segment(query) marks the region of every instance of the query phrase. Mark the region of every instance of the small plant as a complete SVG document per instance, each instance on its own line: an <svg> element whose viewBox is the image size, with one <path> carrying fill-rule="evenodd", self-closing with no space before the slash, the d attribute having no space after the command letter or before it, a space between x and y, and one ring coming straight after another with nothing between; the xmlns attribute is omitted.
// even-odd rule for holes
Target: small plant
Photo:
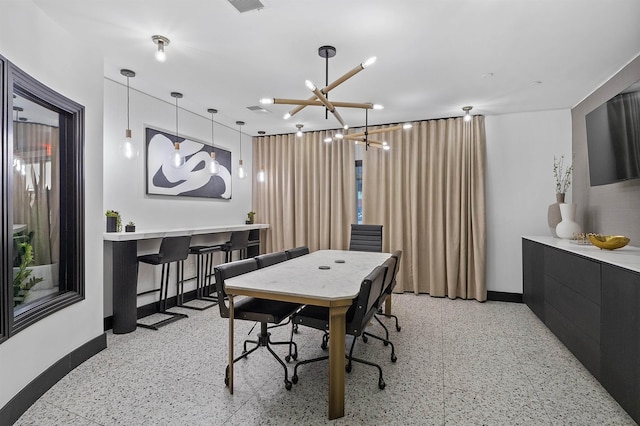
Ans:
<svg viewBox="0 0 640 426"><path fill-rule="evenodd" d="M129 221L127 224L127 226L135 226L135 223L133 221Z"/></svg>
<svg viewBox="0 0 640 426"><path fill-rule="evenodd" d="M116 228L115 232L121 232L122 230L122 226L121 219L120 215L118 211L111 210L107 210L106 213L106 217L109 218L116 218Z"/></svg>
<svg viewBox="0 0 640 426"><path fill-rule="evenodd" d="M571 177L573 169L573 165L569 163L569 166L565 168L564 161L564 154L558 160L554 155L554 164L553 171L554 177L556 181L556 192L564 194L569 188L571 184Z"/></svg>
<svg viewBox="0 0 640 426"><path fill-rule="evenodd" d="M251 211L247 213L247 222L248 224L252 224L254 223L255 215L256 213L253 211Z"/></svg>
<svg viewBox="0 0 640 426"><path fill-rule="evenodd" d="M135 232L135 224L133 221L129 221L125 227L125 232Z"/></svg>
<svg viewBox="0 0 640 426"><path fill-rule="evenodd" d="M34 259L32 246L27 242L21 242L23 243L18 243L17 248L21 255L22 260L18 268L14 273L13 284L13 291L14 307L23 303L27 296L29 290L38 283L44 280L42 277L31 277L32 270L27 268L32 264Z"/></svg>

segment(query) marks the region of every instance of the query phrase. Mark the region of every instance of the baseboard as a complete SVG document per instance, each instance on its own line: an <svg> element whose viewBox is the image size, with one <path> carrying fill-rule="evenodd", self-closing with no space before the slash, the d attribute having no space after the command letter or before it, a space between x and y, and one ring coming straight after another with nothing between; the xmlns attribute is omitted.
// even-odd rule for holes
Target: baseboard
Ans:
<svg viewBox="0 0 640 426"><path fill-rule="evenodd" d="M16 422L21 415L46 392L62 378L78 366L107 347L106 333L103 333L65 356L59 360L29 383L4 406L0 410L0 426L9 426Z"/></svg>
<svg viewBox="0 0 640 426"><path fill-rule="evenodd" d="M517 303L523 303L523 295L520 293L496 292L498 291L487 291L487 300L493 301L497 301Z"/></svg>

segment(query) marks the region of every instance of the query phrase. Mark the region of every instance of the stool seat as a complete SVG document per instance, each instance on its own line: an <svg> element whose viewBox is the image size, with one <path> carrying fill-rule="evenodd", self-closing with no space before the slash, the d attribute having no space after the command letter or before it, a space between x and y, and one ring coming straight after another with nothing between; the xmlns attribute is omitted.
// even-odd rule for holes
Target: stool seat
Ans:
<svg viewBox="0 0 640 426"><path fill-rule="evenodd" d="M225 262L227 263L232 260L232 251L239 251L239 259L245 259L248 246L250 230L246 230L244 231L234 231L231 233L231 237L229 241L221 246L221 251L225 252Z"/></svg>

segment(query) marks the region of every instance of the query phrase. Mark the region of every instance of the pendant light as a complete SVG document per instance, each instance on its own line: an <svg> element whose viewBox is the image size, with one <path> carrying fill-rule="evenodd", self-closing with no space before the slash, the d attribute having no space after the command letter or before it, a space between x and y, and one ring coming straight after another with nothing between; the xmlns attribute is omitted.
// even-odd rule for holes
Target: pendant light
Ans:
<svg viewBox="0 0 640 426"><path fill-rule="evenodd" d="M239 179L245 179L247 175L245 169L244 171L242 156L242 131L241 133L242 126L246 123L243 121L236 121L236 123L239 127L240 155L239 164L237 170L237 174Z"/></svg>
<svg viewBox="0 0 640 426"><path fill-rule="evenodd" d="M266 174L263 168L260 168L256 176L258 182L264 182L266 179ZM263 131L258 131L258 134L262 136L267 132ZM301 125L296 125L299 126L303 126Z"/></svg>
<svg viewBox="0 0 640 426"><path fill-rule="evenodd" d="M155 57L158 62L166 62L166 54L164 50L165 46L169 45L170 41L167 37L160 35L152 35L152 41L157 45L157 49L155 53Z"/></svg>
<svg viewBox="0 0 640 426"><path fill-rule="evenodd" d="M470 113L470 110L474 107L470 106L465 106L461 109L465 112L463 119L466 123L467 122L471 121L472 117Z"/></svg>
<svg viewBox="0 0 640 426"><path fill-rule="evenodd" d="M209 165L209 171L211 175L218 175L220 171L220 165L216 158L214 139L214 121L213 117L218 111L210 107L207 111L211 114L211 138L212 150L210 155L211 159Z"/></svg>
<svg viewBox="0 0 640 426"><path fill-rule="evenodd" d="M130 160L134 158L138 157L139 153L135 147L132 140L130 126L130 90L129 79L136 76L134 71L127 69L121 69L120 73L127 78L127 127L125 131L125 138L121 141L120 148L120 152L125 159Z"/></svg>
<svg viewBox="0 0 640 426"><path fill-rule="evenodd" d="M182 93L176 92L171 92L171 96L175 98L176 125L176 136L174 144L174 150L170 157L170 162L171 166L175 168L179 168L183 166L185 162L184 157L180 153L180 145L178 133L178 110L179 112L178 103L178 99L183 97Z"/></svg>

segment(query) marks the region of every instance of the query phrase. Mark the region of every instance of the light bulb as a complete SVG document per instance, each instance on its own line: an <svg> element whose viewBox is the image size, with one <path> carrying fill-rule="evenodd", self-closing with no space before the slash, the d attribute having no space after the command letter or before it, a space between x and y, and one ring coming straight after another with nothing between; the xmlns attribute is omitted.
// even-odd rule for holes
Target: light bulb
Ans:
<svg viewBox="0 0 640 426"><path fill-rule="evenodd" d="M326 137L324 140L325 144L326 143L332 142L332 137L328 136L330 137Z"/></svg>
<svg viewBox="0 0 640 426"><path fill-rule="evenodd" d="M20 172L22 176L25 176L26 174L26 164L23 163L21 166Z"/></svg>
<svg viewBox="0 0 640 426"><path fill-rule="evenodd" d="M283 119L288 120L291 116L291 115L288 111L283 117Z"/></svg>
<svg viewBox="0 0 640 426"><path fill-rule="evenodd" d="M314 83L309 80L306 80L305 83L306 86L309 90L314 91L316 90L316 87Z"/></svg>
<svg viewBox="0 0 640 426"><path fill-rule="evenodd" d="M216 160L216 156L215 152L211 152L210 156L211 160L209 164L209 170L211 175L218 175L220 171L220 165L218 161Z"/></svg>
<svg viewBox="0 0 640 426"><path fill-rule="evenodd" d="M390 150L390 146L388 145L383 145L383 150Z"/></svg>
<svg viewBox="0 0 640 426"><path fill-rule="evenodd" d="M184 165L185 162L184 157L183 158L180 154L180 144L176 142L174 145L174 150L170 157L170 164L175 168L179 168Z"/></svg>
<svg viewBox="0 0 640 426"><path fill-rule="evenodd" d="M371 65L375 62L377 58L375 56L369 58L364 62L361 65L363 69Z"/></svg>
<svg viewBox="0 0 640 426"><path fill-rule="evenodd" d="M262 104L272 104L274 103L274 99L272 98L263 98L262 100L261 98L259 102Z"/></svg>
<svg viewBox="0 0 640 426"><path fill-rule="evenodd" d="M257 174L257 181L260 182L264 182L265 180L265 172L264 170L260 170Z"/></svg>
<svg viewBox="0 0 640 426"><path fill-rule="evenodd" d="M21 162L20 158L17 158L13 161L15 161L15 165L16 171L20 171L21 169Z"/></svg>
<svg viewBox="0 0 640 426"><path fill-rule="evenodd" d="M410 129L414 126L410 123L407 123L403 124L403 129L408 130L406 129Z"/></svg>
<svg viewBox="0 0 640 426"><path fill-rule="evenodd" d="M239 165L237 169L237 174L239 179L245 179L247 175L244 169L242 160L239 160Z"/></svg>
<svg viewBox="0 0 640 426"><path fill-rule="evenodd" d="M160 40L159 39L157 46L158 46L155 55L156 60L160 62L165 62L166 60L166 54L164 50L164 42Z"/></svg>
<svg viewBox="0 0 640 426"><path fill-rule="evenodd" d="M384 106L380 104L374 104L373 107L374 110L380 110L384 109Z"/></svg>
<svg viewBox="0 0 640 426"><path fill-rule="evenodd" d="M301 130L299 130L296 132L296 136L298 137L302 137L303 134Z"/></svg>
<svg viewBox="0 0 640 426"><path fill-rule="evenodd" d="M335 138L338 139L343 139L344 135L342 133L338 132L337 134L336 132Z"/></svg>
<svg viewBox="0 0 640 426"><path fill-rule="evenodd" d="M131 130L126 128L125 138L121 142L120 149L122 156L126 159L130 160L138 156L138 152L134 145L133 141L131 138Z"/></svg>
<svg viewBox="0 0 640 426"><path fill-rule="evenodd" d="M469 112L467 111L464 116L464 121L467 122L471 121L472 118Z"/></svg>

